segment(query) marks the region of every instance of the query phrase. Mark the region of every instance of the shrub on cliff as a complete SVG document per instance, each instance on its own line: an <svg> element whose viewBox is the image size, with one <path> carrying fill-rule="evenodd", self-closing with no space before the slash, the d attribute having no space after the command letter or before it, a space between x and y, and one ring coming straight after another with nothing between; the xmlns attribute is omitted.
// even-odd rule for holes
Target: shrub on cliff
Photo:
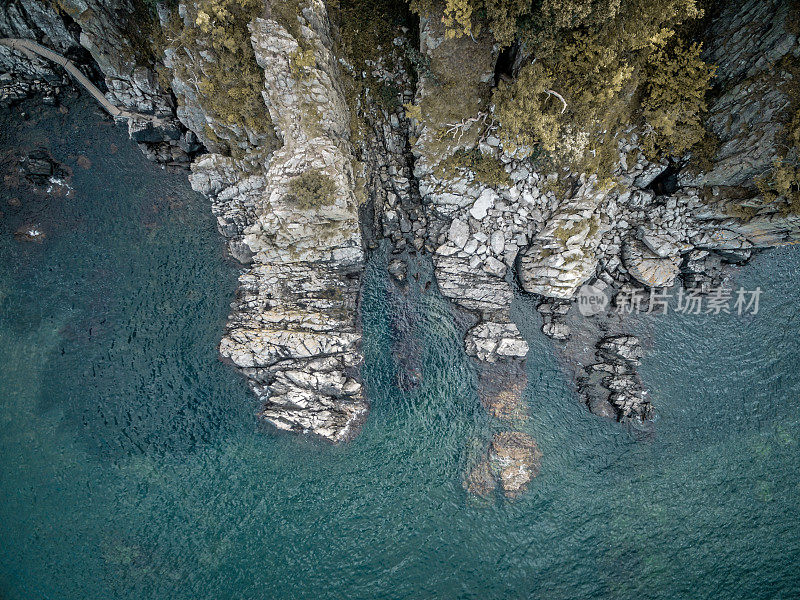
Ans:
<svg viewBox="0 0 800 600"><path fill-rule="evenodd" d="M291 180L288 187L288 197L302 209L312 209L327 205L332 204L336 191L336 185L330 176L319 170L314 169L305 172Z"/></svg>
<svg viewBox="0 0 800 600"><path fill-rule="evenodd" d="M502 163L493 156L482 153L478 148L468 151L460 150L440 163L438 171L439 176L449 178L469 173L474 181L490 186L506 186L512 183L509 174L505 171Z"/></svg>
<svg viewBox="0 0 800 600"><path fill-rule="evenodd" d="M209 114L232 126L246 127L258 133L271 131L272 124L261 94L264 85L263 72L256 63L254 52L251 45L248 24L263 11L263 0L198 0L186 6L188 15L185 24L176 19L171 32L170 45L179 52L184 48L199 60L201 64L179 63L181 78L195 83L203 110Z"/></svg>
<svg viewBox="0 0 800 600"><path fill-rule="evenodd" d="M410 0L411 9L421 14L428 14L441 10L443 15L442 20L447 29L447 35L451 37L472 36L479 34L483 26L487 25L491 30L496 40L506 46L512 43L516 37L518 19L530 13L531 4L530 0Z"/></svg>
<svg viewBox="0 0 800 600"><path fill-rule="evenodd" d="M652 157L664 154L681 155L702 141L705 134L701 121L701 115L706 109L705 97L716 68L704 63L700 57L701 49L698 44L687 45L678 41L669 48L662 44L649 56L644 95L642 101L645 122L653 132L645 138L645 153Z"/></svg>
<svg viewBox="0 0 800 600"><path fill-rule="evenodd" d="M579 3L552 0L543 2L536 23L518 31L521 41L534 50L512 83L500 83L493 97L501 137L507 146L538 147L552 154L557 161L571 163L573 168L598 173L606 179L617 160L615 139L621 128L629 124L639 124L646 133L645 150L652 157L669 154L680 155L702 140L705 133L700 119L714 69L701 60L699 45L682 43L676 34L680 25L701 15L693 0L666 0L645 3L637 0Z"/></svg>

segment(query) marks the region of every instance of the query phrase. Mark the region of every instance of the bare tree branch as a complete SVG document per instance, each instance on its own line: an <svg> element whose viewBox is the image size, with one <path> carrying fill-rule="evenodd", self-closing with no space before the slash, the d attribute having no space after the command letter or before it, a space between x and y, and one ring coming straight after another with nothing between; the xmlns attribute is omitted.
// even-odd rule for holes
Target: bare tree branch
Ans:
<svg viewBox="0 0 800 600"><path fill-rule="evenodd" d="M567 109L567 103L565 99L558 93L553 90L548 89L544 91L549 94L556 97L563 103L563 107L561 113L562 115Z"/></svg>

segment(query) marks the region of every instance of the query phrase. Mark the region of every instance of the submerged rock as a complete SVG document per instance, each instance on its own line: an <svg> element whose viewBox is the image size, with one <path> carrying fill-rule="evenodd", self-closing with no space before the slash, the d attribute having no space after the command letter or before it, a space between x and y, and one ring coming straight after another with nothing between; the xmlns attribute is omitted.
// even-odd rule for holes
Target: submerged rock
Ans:
<svg viewBox="0 0 800 600"><path fill-rule="evenodd" d="M33 242L42 243L46 236L45 232L37 225L23 225L15 231L14 236L18 241Z"/></svg>
<svg viewBox="0 0 800 600"><path fill-rule="evenodd" d="M65 178L68 174L66 168L51 157L47 150L41 148L31 152L19 161L20 174L29 182L38 186L43 186L49 183L52 178Z"/></svg>
<svg viewBox="0 0 800 600"><path fill-rule="evenodd" d="M488 458L484 458L473 467L468 473L463 482L463 487L472 495L484 498L489 498L497 488L497 483Z"/></svg>
<svg viewBox="0 0 800 600"><path fill-rule="evenodd" d="M531 480L540 474L542 454L533 438L521 431L508 431L495 434L489 451L489 462L505 496L512 499L517 498L525 492Z"/></svg>
<svg viewBox="0 0 800 600"><path fill-rule="evenodd" d="M484 498L491 498L498 489L509 500L517 499L525 493L531 481L540 473L542 453L532 437L520 431L504 431L495 433L484 456L469 469L464 478L463 487L472 495Z"/></svg>

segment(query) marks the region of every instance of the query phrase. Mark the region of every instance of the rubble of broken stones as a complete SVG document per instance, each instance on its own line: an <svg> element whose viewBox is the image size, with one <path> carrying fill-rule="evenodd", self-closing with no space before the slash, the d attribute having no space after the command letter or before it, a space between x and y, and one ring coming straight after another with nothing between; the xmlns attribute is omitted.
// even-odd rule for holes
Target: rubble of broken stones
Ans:
<svg viewBox="0 0 800 600"><path fill-rule="evenodd" d="M61 82L58 86L52 83L41 79L25 79L13 77L10 73L0 73L0 109L5 109L25 99L34 95L40 96L45 104L53 105L57 103L57 98L61 93L64 86L68 85L68 82Z"/></svg>
<svg viewBox="0 0 800 600"><path fill-rule="evenodd" d="M508 314L516 281L524 292L536 296L545 334L557 341L569 340L571 330L567 320L581 286L588 283L602 286L611 299L621 292L673 287L677 282L707 290L721 282L724 263L741 263L750 256L754 244L744 234L725 227L732 220L698 218L707 208L697 188L677 188L664 193L659 178L671 176L671 165L647 161L639 149L637 132L630 128L619 141L620 165L615 175L619 184L609 189L600 188L595 177L568 173L540 175L529 161L518 160L488 143L484 149L501 161L512 184L493 188L477 184L467 175L461 179L440 180L429 174L419 184L432 225L429 235L440 290L458 305L481 316L480 322L465 336L466 353L485 363L526 357L528 348ZM636 373L637 362L607 348L622 339L638 348L638 341L631 336L604 337L598 332L596 360L582 363L577 371L581 396L593 412L617 420L648 420L654 414ZM573 190L564 194L555 192L556 184L563 190Z"/></svg>

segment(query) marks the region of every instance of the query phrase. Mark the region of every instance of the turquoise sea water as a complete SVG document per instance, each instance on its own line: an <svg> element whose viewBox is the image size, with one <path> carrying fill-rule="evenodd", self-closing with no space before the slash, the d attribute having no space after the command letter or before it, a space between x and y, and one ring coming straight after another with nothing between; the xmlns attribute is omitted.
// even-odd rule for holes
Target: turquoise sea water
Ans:
<svg viewBox="0 0 800 600"><path fill-rule="evenodd" d="M120 128L101 121L94 106L83 99L71 103L69 115L25 105L32 115L28 122L9 112L1 114L0 153L44 147L74 170L72 198L40 196L5 186L0 198L0 396L0 597L4 599L539 598L795 598L800 596L800 417L799 252L786 249L761 255L736 276L743 286L764 288L761 313L755 317L652 317L645 328L654 345L641 370L658 413L654 436L643 437L589 415L573 398L529 305L520 299L514 309L532 346L528 365L530 429L544 454L542 472L522 501L484 503L468 499L460 483L469 453L495 428L477 401L474 370L461 351L461 336L444 301L430 293L412 298L423 354L423 385L407 394L396 388L389 318L396 305L386 298L385 257L374 256L367 270L363 302L364 376L374 408L362 434L350 444L339 447L258 428L253 417L254 403L241 377L217 359L216 348L236 285L236 267L226 260L207 202L189 189L184 173L169 174L146 161ZM12 235L19 225L35 222L48 234L42 244L16 241ZM7 206L10 197L20 198L22 206Z"/></svg>

